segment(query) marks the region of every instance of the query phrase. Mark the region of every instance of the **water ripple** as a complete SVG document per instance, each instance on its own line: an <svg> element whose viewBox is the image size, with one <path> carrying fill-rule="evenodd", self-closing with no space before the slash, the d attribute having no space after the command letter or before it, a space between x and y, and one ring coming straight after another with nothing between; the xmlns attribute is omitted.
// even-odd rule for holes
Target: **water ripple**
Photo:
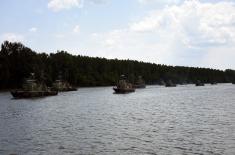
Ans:
<svg viewBox="0 0 235 155"><path fill-rule="evenodd" d="M33 100L12 100L9 93L0 93L0 154L6 155L13 154L36 155L40 154L77 155L105 155L114 154L166 155L176 154L207 155L235 155L235 89L234 85L224 84L220 84L216 86L207 85L199 88L191 85L173 88L168 88L157 86L150 86L145 89L138 90L134 93L122 95L113 94L111 87L89 88L82 88L75 92L61 93L57 96Z"/></svg>

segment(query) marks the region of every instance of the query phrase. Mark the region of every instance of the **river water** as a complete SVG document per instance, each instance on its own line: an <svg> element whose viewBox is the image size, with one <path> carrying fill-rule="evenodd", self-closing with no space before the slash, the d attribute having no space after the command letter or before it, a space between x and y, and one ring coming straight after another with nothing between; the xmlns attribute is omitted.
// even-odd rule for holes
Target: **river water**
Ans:
<svg viewBox="0 0 235 155"><path fill-rule="evenodd" d="M173 88L168 88L157 86L149 86L145 89L138 89L135 93L125 94L113 94L112 87L86 88L81 88L75 92L69 92L61 93L57 96L33 99L21 99L17 100L12 98L9 92L0 92L0 154L3 155L15 154L20 155L109 155L143 154L150 155L186 155L190 154L213 155L235 155L235 85L229 84L219 84L217 85L207 85L204 87L195 87L194 85L180 86Z"/></svg>

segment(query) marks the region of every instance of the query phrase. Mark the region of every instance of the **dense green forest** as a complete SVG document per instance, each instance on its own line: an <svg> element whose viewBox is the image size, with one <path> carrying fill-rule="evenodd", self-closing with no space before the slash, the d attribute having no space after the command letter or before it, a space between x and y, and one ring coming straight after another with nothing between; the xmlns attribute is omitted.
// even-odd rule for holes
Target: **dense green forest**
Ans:
<svg viewBox="0 0 235 155"><path fill-rule="evenodd" d="M176 83L193 83L198 80L199 80L205 83L216 82L222 83L235 81L235 70L224 70L226 71L212 69L176 66L171 66L128 60L107 59L103 58L83 56L79 55L72 55L65 51L57 51L57 53L45 54L47 53L37 53L29 48L20 43L13 43L6 41L1 45L0 58L0 89L4 89L20 87L25 78L29 76L31 72L34 72L37 80L46 82L49 87L56 78L61 74L64 79L77 86L100 86L115 85L116 82L121 74L125 74L131 82L135 81L136 77L142 75L147 84L156 84L163 80L171 80Z"/></svg>

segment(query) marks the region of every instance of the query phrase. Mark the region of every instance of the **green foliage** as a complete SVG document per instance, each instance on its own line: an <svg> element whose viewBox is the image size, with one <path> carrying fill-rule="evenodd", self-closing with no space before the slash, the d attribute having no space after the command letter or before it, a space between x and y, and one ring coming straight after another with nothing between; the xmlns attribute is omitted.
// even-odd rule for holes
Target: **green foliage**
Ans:
<svg viewBox="0 0 235 155"><path fill-rule="evenodd" d="M231 82L235 81L235 70L228 70L224 71L212 69L176 66L171 66L127 60L123 60L99 58L77 55L77 56L69 54L65 51L57 51L57 53L51 54L41 53L37 53L20 43L13 43L6 41L1 45L0 58L0 88L13 88L20 87L24 79L28 77L31 72L35 73L37 79L46 82L47 85L51 86L52 84L58 77L61 74L64 80L66 80L72 84L78 86L100 86L115 85L120 75L123 74L127 75L130 82L135 81L138 76L141 75L147 84L154 84L158 83L162 80L171 80L176 83L194 83L198 80L205 83L216 82Z"/></svg>

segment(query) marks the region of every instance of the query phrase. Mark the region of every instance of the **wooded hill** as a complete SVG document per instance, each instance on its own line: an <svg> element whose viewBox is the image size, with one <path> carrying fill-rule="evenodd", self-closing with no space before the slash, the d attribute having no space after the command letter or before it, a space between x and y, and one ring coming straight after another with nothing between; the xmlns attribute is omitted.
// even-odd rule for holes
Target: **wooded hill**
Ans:
<svg viewBox="0 0 235 155"><path fill-rule="evenodd" d="M78 86L102 86L115 85L121 74L125 74L128 78L130 82L134 82L139 75L141 75L147 84L156 84L163 80L171 80L174 82L179 84L184 83L193 83L199 80L205 83L217 82L220 83L231 82L235 81L235 70L224 70L226 71L204 68L200 68L176 66L171 66L128 60L106 59L104 58L92 57L77 55L72 55L65 51L59 51L55 53L48 54L44 53L37 53L29 48L20 43L13 43L6 41L1 45L0 58L0 89L16 88L21 86L25 78L29 77L30 73L34 72L37 80L45 82L49 87L58 77L60 73L65 81L66 80L72 84Z"/></svg>

